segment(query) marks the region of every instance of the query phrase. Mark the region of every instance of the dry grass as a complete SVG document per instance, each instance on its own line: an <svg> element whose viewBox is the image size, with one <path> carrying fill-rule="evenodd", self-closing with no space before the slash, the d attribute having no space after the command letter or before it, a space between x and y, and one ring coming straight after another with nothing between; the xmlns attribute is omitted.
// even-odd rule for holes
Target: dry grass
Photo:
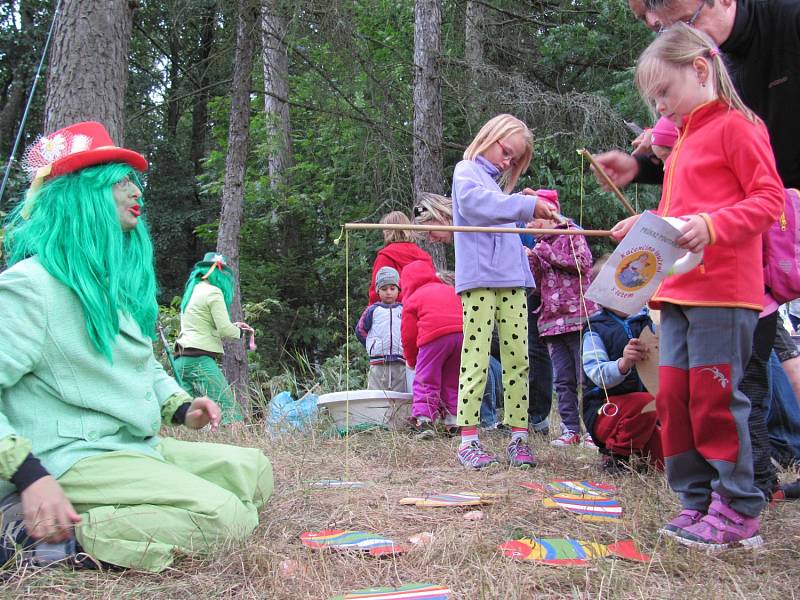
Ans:
<svg viewBox="0 0 800 600"><path fill-rule="evenodd" d="M626 513L620 525L582 523L564 512L544 509L536 495L516 485L520 482L562 478L607 480L597 468L598 454L581 448L554 449L540 439L532 440L541 465L528 472L499 467L489 472L468 472L457 466L454 455L457 441L445 439L418 443L401 434L388 432L358 434L346 440L326 438L318 432L267 439L255 424L246 430L222 432L218 440L263 448L275 467L276 493L262 511L262 523L245 546L221 548L213 557L180 558L170 570L158 575L129 572L70 572L58 569L18 573L0 589L0 596L18 598L214 598L325 599L346 591L371 586L424 582L448 585L457 599L606 598L679 599L722 598L797 598L800 567L799 505L788 502L767 511L762 527L766 545L758 551L733 551L711 557L658 538L657 527L678 508L661 475L630 476L616 479ZM502 557L496 546L519 535L569 536L606 543L632 536L654 559L647 564L601 559L588 569L551 567L513 561ZM380 559L349 554L312 551L299 544L299 533L324 528L366 529L400 540L424 531L433 533L433 542L400 556ZM485 508L483 521L466 522L460 509L421 509L397 504L401 497L429 492L469 491L504 492L499 503ZM368 484L361 490L311 490L308 483L325 478L351 478ZM483 435L489 446L499 454L504 450L505 435ZM294 559L301 567L290 576L282 572L281 562ZM188 439L196 436L181 429L177 434Z"/></svg>

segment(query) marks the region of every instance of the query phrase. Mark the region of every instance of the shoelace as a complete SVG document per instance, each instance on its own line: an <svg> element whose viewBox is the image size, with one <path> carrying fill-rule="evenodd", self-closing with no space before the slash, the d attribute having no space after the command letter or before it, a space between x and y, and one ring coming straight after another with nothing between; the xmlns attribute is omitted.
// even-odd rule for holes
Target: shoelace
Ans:
<svg viewBox="0 0 800 600"><path fill-rule="evenodd" d="M521 440L517 440L511 443L514 447L513 453L516 457L533 458L533 454L528 444Z"/></svg>
<svg viewBox="0 0 800 600"><path fill-rule="evenodd" d="M460 452L463 456L464 460L472 462L482 457L486 457L491 458L483 447L477 442L472 442L469 446L462 448Z"/></svg>

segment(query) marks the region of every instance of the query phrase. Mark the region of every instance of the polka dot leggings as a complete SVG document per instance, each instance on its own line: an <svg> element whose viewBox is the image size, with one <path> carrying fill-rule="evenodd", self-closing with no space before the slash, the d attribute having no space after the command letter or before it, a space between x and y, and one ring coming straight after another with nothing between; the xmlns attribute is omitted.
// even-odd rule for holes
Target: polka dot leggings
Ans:
<svg viewBox="0 0 800 600"><path fill-rule="evenodd" d="M478 288L461 293L464 338L462 349L459 382L457 422L459 426L477 426L480 420L479 416L483 393L486 384L493 328L496 323L499 335L504 395L504 424L514 427L527 427L528 413L528 369L527 296L524 288Z"/></svg>

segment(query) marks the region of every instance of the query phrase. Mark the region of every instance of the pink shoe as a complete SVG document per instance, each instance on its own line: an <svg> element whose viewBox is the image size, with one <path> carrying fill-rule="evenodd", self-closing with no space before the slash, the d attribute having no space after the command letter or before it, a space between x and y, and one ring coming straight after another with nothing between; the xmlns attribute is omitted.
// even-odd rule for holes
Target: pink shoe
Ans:
<svg viewBox="0 0 800 600"><path fill-rule="evenodd" d="M536 462L533 454L526 440L521 439L517 439L511 441L507 448L507 457L510 466L515 467L523 468L527 469L536 466Z"/></svg>
<svg viewBox="0 0 800 600"><path fill-rule="evenodd" d="M716 493L712 493L712 502L709 508L708 514L693 525L676 531L674 539L682 544L701 548L710 551L716 551L738 547L757 547L763 545L763 540L759 534L760 521L759 517L750 517L739 513L729 506L728 502Z"/></svg>
<svg viewBox="0 0 800 600"><path fill-rule="evenodd" d="M684 509L675 517L661 528L659 532L670 537L674 537L678 531L683 530L695 524L701 520L704 515L702 512L690 509Z"/></svg>
<svg viewBox="0 0 800 600"><path fill-rule="evenodd" d="M478 470L494 465L499 464L496 458L492 455L488 453L481 443L477 441L463 443L459 446L457 454L459 462L466 467Z"/></svg>

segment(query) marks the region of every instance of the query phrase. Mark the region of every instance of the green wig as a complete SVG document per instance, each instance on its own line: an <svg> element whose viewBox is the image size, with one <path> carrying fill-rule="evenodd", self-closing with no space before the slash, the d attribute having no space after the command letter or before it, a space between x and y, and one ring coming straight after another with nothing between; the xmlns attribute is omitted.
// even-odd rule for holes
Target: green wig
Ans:
<svg viewBox="0 0 800 600"><path fill-rule="evenodd" d="M201 261L194 266L187 280L182 298L181 307L181 313L185 312L190 300L195 287L200 281L204 281L218 288L222 293L230 317L230 309L234 293L234 279L233 274L230 268L226 266L219 268L214 268L206 262Z"/></svg>
<svg viewBox="0 0 800 600"><path fill-rule="evenodd" d="M18 204L9 216L4 244L9 266L29 257L37 257L46 271L73 291L77 296L83 308L87 332L92 343L103 356L112 362L112 344L119 332L119 310L136 321L143 335L153 337L158 312L152 243L144 218L139 218L136 227L127 233L122 230L111 186L129 176L141 187L134 169L125 164L114 163L90 167L49 180L29 199ZM22 214L26 204L31 209L27 219Z"/></svg>

